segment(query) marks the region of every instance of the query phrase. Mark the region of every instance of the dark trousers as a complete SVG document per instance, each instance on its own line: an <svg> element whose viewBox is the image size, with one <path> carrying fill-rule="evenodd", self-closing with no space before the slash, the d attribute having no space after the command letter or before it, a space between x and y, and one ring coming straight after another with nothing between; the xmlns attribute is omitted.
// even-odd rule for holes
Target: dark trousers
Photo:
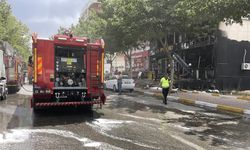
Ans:
<svg viewBox="0 0 250 150"><path fill-rule="evenodd" d="M118 82L118 91L120 95L122 91L122 82Z"/></svg>
<svg viewBox="0 0 250 150"><path fill-rule="evenodd" d="M169 90L169 88L162 88L162 92L164 99L163 103L164 101L165 105L167 102L167 98Z"/></svg>

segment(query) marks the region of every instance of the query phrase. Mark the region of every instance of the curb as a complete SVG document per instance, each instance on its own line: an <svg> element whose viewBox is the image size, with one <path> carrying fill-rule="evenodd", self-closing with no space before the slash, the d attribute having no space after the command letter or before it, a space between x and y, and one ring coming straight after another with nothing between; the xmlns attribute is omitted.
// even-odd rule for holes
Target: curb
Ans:
<svg viewBox="0 0 250 150"><path fill-rule="evenodd" d="M241 96L239 97L236 98L240 100L245 100L250 101L250 97L248 96Z"/></svg>
<svg viewBox="0 0 250 150"><path fill-rule="evenodd" d="M210 103L201 101L197 101L189 99L181 98L173 96L169 96L170 100L173 101L181 103L187 105L197 106L203 108L210 108L215 109L221 111L225 111L235 113L246 115L250 115L250 110L237 107L230 106L218 104ZM158 97L156 98L161 98L163 97L160 93L146 92L134 90L137 92L151 96Z"/></svg>

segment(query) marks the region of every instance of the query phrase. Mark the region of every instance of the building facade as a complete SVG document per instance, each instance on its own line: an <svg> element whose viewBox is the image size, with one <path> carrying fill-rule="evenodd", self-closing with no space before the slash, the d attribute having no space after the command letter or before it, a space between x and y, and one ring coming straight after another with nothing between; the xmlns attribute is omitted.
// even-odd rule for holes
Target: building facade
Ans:
<svg viewBox="0 0 250 150"><path fill-rule="evenodd" d="M184 42L180 41L171 48L169 48L172 52L176 53L181 60L180 62L175 61L175 70L176 86L181 88L200 89L204 90L213 87L222 90L245 90L250 89L250 19L243 19L242 24L235 24L227 25L224 23L220 23L218 31L216 34L205 37L189 40ZM151 70L155 72L159 76L169 72L169 64L167 60L167 52L162 51L159 45L154 51L154 53L151 57ZM182 61L186 67L185 69L181 63Z"/></svg>
<svg viewBox="0 0 250 150"><path fill-rule="evenodd" d="M147 50L143 50L145 51L139 51L132 53L132 57L131 55L132 61L132 67L133 71L137 72L142 71L140 72L146 71L150 70L149 69L150 52Z"/></svg>
<svg viewBox="0 0 250 150"><path fill-rule="evenodd" d="M215 53L216 59L215 66L216 68L215 73L216 83L219 88L225 90L229 89L238 90L243 90L250 89L250 19L243 19L242 25L238 24L227 25L224 23L220 23L219 28L218 40L215 46Z"/></svg>

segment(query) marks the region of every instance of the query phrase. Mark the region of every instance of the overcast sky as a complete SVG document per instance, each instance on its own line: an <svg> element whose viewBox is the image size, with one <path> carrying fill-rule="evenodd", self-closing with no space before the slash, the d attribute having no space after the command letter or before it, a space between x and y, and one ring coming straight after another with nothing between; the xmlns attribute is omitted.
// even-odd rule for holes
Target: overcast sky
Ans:
<svg viewBox="0 0 250 150"><path fill-rule="evenodd" d="M81 13L87 6L91 0L8 0L9 4L11 5L13 14L20 20L29 27L31 32L37 32L40 38L41 37L47 38L49 37L57 32L57 29L61 26L66 27L70 27L71 24L75 24L77 23Z"/></svg>

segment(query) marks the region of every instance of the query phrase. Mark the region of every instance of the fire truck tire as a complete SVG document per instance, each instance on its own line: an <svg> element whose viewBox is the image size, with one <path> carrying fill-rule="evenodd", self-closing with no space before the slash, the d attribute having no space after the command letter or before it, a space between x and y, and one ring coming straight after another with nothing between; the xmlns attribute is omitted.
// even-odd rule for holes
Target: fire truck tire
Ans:
<svg viewBox="0 0 250 150"><path fill-rule="evenodd" d="M36 114L40 113L40 110L42 110L36 107L33 107L33 113Z"/></svg>
<svg viewBox="0 0 250 150"><path fill-rule="evenodd" d="M93 104L91 105L87 105L87 108L88 110L92 110L93 108Z"/></svg>
<svg viewBox="0 0 250 150"><path fill-rule="evenodd" d="M115 85L113 87L113 91L116 92L117 92L117 89Z"/></svg>
<svg viewBox="0 0 250 150"><path fill-rule="evenodd" d="M17 93L18 92L18 88L13 86L14 87L8 87L8 93L13 94Z"/></svg>
<svg viewBox="0 0 250 150"><path fill-rule="evenodd" d="M92 111L93 107L93 105L82 105L77 107L78 111L83 112L87 112L85 111L89 112L87 111Z"/></svg>
<svg viewBox="0 0 250 150"><path fill-rule="evenodd" d="M0 97L1 100L6 100L7 99L7 95L5 93L4 95Z"/></svg>

